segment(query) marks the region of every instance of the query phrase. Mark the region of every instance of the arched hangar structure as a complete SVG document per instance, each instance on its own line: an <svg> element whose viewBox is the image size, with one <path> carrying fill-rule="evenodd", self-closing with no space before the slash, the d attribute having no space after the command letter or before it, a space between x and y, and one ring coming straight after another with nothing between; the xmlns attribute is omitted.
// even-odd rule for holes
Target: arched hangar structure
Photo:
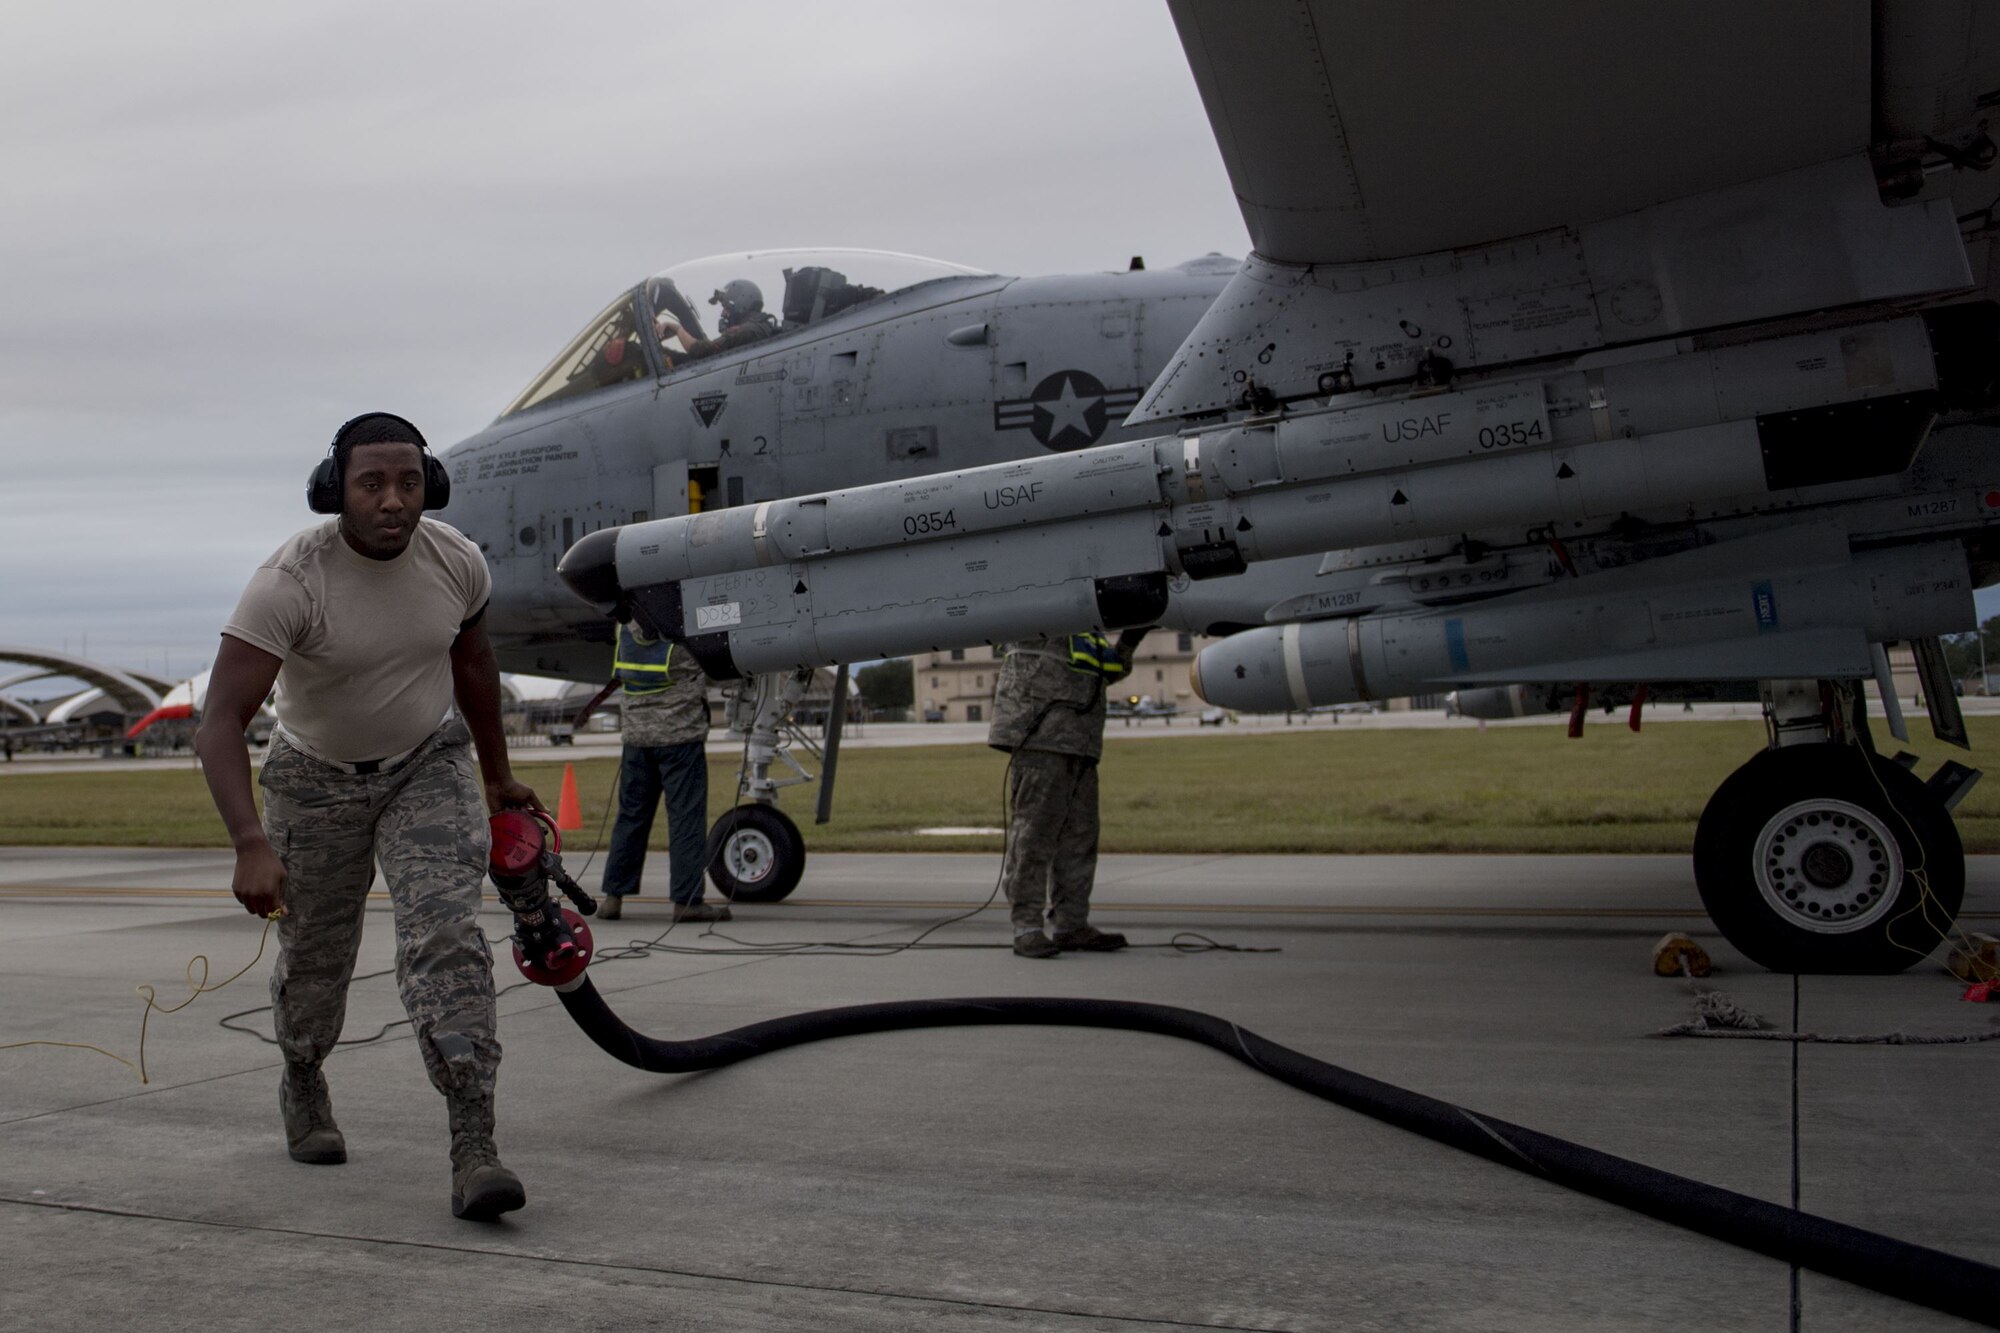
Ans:
<svg viewBox="0 0 2000 1333"><path fill-rule="evenodd" d="M5 685L46 677L62 677L78 679L103 692L129 715L142 715L159 706L164 686L123 670L50 650L0 644L0 663L17 663L35 670L11 674L3 679Z"/></svg>

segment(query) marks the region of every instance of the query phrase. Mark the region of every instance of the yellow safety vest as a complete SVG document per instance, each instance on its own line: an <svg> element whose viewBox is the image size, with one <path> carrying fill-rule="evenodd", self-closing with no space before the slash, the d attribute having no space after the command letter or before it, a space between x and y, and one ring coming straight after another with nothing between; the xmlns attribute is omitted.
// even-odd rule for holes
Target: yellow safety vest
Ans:
<svg viewBox="0 0 2000 1333"><path fill-rule="evenodd" d="M1068 636L1068 665L1070 669L1099 676L1108 681L1118 679L1129 673L1131 666L1121 660L1114 646L1101 634L1091 632Z"/></svg>
<svg viewBox="0 0 2000 1333"><path fill-rule="evenodd" d="M665 640L644 640L632 630L629 624L621 624L614 659L614 674L628 694L648 694L664 691L668 686L668 676L671 666L672 643Z"/></svg>

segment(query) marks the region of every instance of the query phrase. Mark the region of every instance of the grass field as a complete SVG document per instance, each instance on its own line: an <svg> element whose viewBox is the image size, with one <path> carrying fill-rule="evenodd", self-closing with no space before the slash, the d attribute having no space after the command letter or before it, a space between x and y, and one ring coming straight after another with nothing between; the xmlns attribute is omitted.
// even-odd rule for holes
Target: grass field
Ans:
<svg viewBox="0 0 2000 1333"><path fill-rule="evenodd" d="M1473 730L1363 730L1109 741L1102 771L1103 849L1110 852L1686 852L1702 807L1721 778L1762 746L1762 725L1749 722L1661 723L1636 736L1619 727L1595 726L1572 742L1559 726ZM915 827L998 825L1005 757L982 746L855 749L842 754L833 821L811 828L814 788L795 788L783 803L818 851L999 850L998 836L918 837ZM0 785L0 844L226 846L199 773L189 770L9 776ZM576 848L595 848L617 772L615 757L576 763L586 829L565 839ZM2000 779L1977 787L1956 813L1967 851L2000 852ZM559 762L520 762L517 770L554 808L563 770ZM711 764L711 818L732 803L736 769L733 759ZM1976 757L2000 747L2000 717L1971 719ZM1922 776L1955 752L1922 734L1909 748L1923 757ZM664 846L664 821L658 822L653 845Z"/></svg>

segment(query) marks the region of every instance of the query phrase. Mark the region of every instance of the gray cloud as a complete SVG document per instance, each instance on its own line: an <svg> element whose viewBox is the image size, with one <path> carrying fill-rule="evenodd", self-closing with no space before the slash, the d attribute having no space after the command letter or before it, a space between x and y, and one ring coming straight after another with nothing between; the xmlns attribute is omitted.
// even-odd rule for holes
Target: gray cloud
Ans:
<svg viewBox="0 0 2000 1333"><path fill-rule="evenodd" d="M780 245L854 245L930 254L1016 274L1118 268L1134 252L1164 263L1247 241L1165 8L1132 0L971 7L928 3L595 5L585 10L515 3L157 6L128 1L87 7L37 6L11 16L0 63L0 234L8 285L0 312L0 640L79 645L114 663L197 665L254 564L306 521L302 481L334 424L376 405L412 415L441 445L482 427L611 294L647 273L706 254Z"/></svg>

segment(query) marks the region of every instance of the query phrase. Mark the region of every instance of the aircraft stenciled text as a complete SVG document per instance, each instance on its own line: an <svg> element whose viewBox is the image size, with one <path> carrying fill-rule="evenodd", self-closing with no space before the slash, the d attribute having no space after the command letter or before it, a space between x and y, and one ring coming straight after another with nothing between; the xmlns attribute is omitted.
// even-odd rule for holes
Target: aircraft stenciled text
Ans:
<svg viewBox="0 0 2000 1333"><path fill-rule="evenodd" d="M1478 432L1478 441L1480 449L1495 449L1543 442L1547 437L1542 420L1505 422L1481 427Z"/></svg>
<svg viewBox="0 0 2000 1333"><path fill-rule="evenodd" d="M953 508L941 512L935 511L922 512L905 516L903 526L906 534L913 536L926 535L953 529L958 526Z"/></svg>
<svg viewBox="0 0 2000 1333"><path fill-rule="evenodd" d="M579 456L577 451L560 444L549 444L494 452L478 458L473 480L476 482L535 473L545 464L572 461Z"/></svg>
<svg viewBox="0 0 2000 1333"><path fill-rule="evenodd" d="M1381 427L1382 435L1385 442L1393 443L1444 434L1451 424L1452 414L1448 412L1442 412L1432 415L1384 422Z"/></svg>
<svg viewBox="0 0 2000 1333"><path fill-rule="evenodd" d="M1020 485L1003 485L984 492L985 507L990 510L1013 507L1034 502L1039 499L1045 483L1034 482Z"/></svg>

